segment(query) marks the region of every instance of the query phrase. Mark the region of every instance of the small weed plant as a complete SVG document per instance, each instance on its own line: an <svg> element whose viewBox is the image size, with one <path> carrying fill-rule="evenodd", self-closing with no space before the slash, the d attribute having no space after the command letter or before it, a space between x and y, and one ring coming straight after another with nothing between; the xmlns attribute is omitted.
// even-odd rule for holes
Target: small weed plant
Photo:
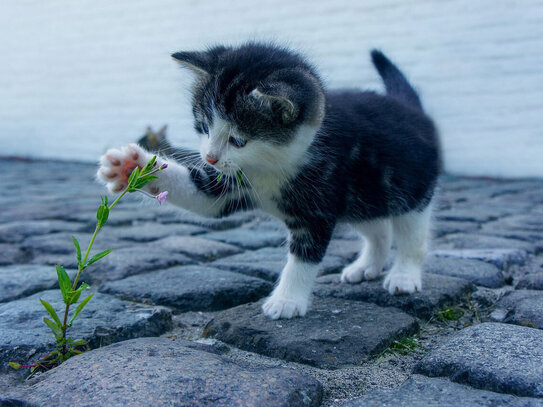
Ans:
<svg viewBox="0 0 543 407"><path fill-rule="evenodd" d="M42 356L33 364L23 365L13 362L8 363L12 368L19 369L23 367L30 368L31 374L38 370L47 370L59 365L71 357L81 353L88 348L85 339L75 340L67 336L68 331L72 326L77 317L95 294L89 295L79 302L83 291L90 288L88 284L82 283L78 285L81 274L85 269L111 253L111 249L105 250L90 257L91 250L99 231L106 225L110 212L127 193L140 192L157 200L162 204L166 199L168 192L165 191L155 196L141 190L145 185L157 178L154 174L167 168L167 164L157 167L155 155L143 168L136 167L129 177L127 186L113 202L109 205L107 196L101 198L101 202L96 215L97 220L96 227L86 250L82 252L79 242L73 235L72 238L75 249L78 268L73 282L64 268L56 264L56 269L61 296L65 305L63 317L61 319L53 307L41 298L40 301L50 318L44 317L43 321L52 332L56 340L57 345L55 350ZM70 313L70 308L75 306L75 310Z"/></svg>

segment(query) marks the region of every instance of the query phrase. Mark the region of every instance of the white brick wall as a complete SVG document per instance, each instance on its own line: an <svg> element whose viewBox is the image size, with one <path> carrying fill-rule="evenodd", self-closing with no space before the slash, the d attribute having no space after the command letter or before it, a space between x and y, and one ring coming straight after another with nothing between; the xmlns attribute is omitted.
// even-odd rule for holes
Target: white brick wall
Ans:
<svg viewBox="0 0 543 407"><path fill-rule="evenodd" d="M433 115L441 129L447 168L454 173L485 175L524 176L543 175L543 1L467 0L373 0L355 1L239 0L227 1L179 0L129 1L85 0L17 0L0 4L0 154L87 160L93 160L108 147L125 144L139 136L146 125L170 124L170 138L177 144L195 145L187 90L190 74L179 69L169 56L171 52L183 49L196 49L215 42L238 43L247 39L275 39L303 50L317 66L329 86L382 88L369 61L368 50L379 46L404 70L420 90L427 110Z"/></svg>

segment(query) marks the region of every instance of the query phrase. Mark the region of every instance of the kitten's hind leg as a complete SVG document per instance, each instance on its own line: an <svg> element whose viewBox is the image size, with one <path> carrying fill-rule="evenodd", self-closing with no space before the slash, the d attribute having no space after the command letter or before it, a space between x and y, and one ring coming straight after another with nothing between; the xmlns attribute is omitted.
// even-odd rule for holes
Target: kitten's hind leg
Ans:
<svg viewBox="0 0 543 407"><path fill-rule="evenodd" d="M365 241L363 249L358 258L351 264L344 268L341 277L341 281L347 283L357 283L363 280L371 280L377 278L382 270L390 250L392 239L392 223L390 218L384 218L356 224L352 225L356 230L363 235Z"/></svg>
<svg viewBox="0 0 543 407"><path fill-rule="evenodd" d="M431 205L420 211L416 210L393 218L393 224L394 236L398 251L397 257L393 267L385 278L383 286L392 294L413 293L422 290L422 285L421 270L423 262L427 252L431 215Z"/></svg>

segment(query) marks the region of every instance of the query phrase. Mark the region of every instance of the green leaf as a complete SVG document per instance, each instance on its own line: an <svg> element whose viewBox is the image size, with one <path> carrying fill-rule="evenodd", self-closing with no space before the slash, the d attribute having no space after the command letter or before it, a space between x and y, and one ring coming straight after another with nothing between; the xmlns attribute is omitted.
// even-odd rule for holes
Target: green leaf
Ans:
<svg viewBox="0 0 543 407"><path fill-rule="evenodd" d="M113 249L109 249L95 255L88 261L86 266L88 266L104 257L110 253L113 252Z"/></svg>
<svg viewBox="0 0 543 407"><path fill-rule="evenodd" d="M56 323L59 328L63 327L58 316L53 307L45 301L41 299L40 300L40 301L49 314L53 319Z"/></svg>
<svg viewBox="0 0 543 407"><path fill-rule="evenodd" d="M216 180L218 182L220 182L224 175L225 174L221 172L218 176Z"/></svg>
<svg viewBox="0 0 543 407"><path fill-rule="evenodd" d="M242 184L242 174L241 170L238 170L236 173L237 176L238 186L241 186Z"/></svg>
<svg viewBox="0 0 543 407"><path fill-rule="evenodd" d="M145 175L147 176L140 177L135 183L133 187L134 190L139 189L140 189L147 184L152 181L159 178L153 175ZM133 192L135 191L130 191Z"/></svg>
<svg viewBox="0 0 543 407"><path fill-rule="evenodd" d="M140 169L139 167L135 167L130 176L128 180L128 187L133 186L133 184L140 174Z"/></svg>
<svg viewBox="0 0 543 407"><path fill-rule="evenodd" d="M87 342L83 339L78 339L80 340L76 340L71 343L72 346L86 346L87 344Z"/></svg>
<svg viewBox="0 0 543 407"><path fill-rule="evenodd" d="M103 227L106 223L108 219L109 215L109 207L105 205L100 205L97 211L97 215L96 215L98 223L98 228L99 228Z"/></svg>
<svg viewBox="0 0 543 407"><path fill-rule="evenodd" d="M67 305L68 297L72 290L71 287L71 282L69 277L65 270L62 266L58 265L56 265L56 269L60 288L63 296L64 301Z"/></svg>
<svg viewBox="0 0 543 407"><path fill-rule="evenodd" d="M71 305L75 303L79 300L81 293L81 291L79 290L75 290L70 293L68 301L68 305Z"/></svg>
<svg viewBox="0 0 543 407"><path fill-rule="evenodd" d="M101 198L102 205L107 206L108 206L108 197L106 196L102 197Z"/></svg>
<svg viewBox="0 0 543 407"><path fill-rule="evenodd" d="M70 319L68 325L70 327L77 316L85 306L90 300L93 296L95 294L91 294L82 301L81 302L77 307L74 313ZM77 346L74 342L73 346Z"/></svg>
<svg viewBox="0 0 543 407"><path fill-rule="evenodd" d="M62 330L52 321L44 317L43 320L46 325L50 328L54 335L58 342L59 341L63 339L63 337Z"/></svg>
<svg viewBox="0 0 543 407"><path fill-rule="evenodd" d="M68 300L69 305L75 304L79 299L81 294L82 290L89 288L89 285L85 283L82 283L80 287L78 289L71 292L69 298L69 302Z"/></svg>
<svg viewBox="0 0 543 407"><path fill-rule="evenodd" d="M82 263L81 262L81 251L79 243L77 239L73 236L72 237L73 243L76 249L77 255L78 264Z"/></svg>
<svg viewBox="0 0 543 407"><path fill-rule="evenodd" d="M9 366L16 370L20 369L21 367L21 365L17 363L13 362L8 362Z"/></svg>
<svg viewBox="0 0 543 407"><path fill-rule="evenodd" d="M151 171L153 168L156 161L156 156L153 156L153 157L143 168L140 172L140 175L144 175Z"/></svg>

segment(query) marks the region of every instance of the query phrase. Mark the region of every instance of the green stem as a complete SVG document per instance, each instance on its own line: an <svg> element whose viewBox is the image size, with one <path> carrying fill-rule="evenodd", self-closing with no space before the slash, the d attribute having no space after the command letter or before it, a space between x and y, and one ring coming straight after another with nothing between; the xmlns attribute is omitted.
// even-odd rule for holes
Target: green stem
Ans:
<svg viewBox="0 0 543 407"><path fill-rule="evenodd" d="M128 186L117 199L109 206L109 210L111 210L119 201L128 191Z"/></svg>
<svg viewBox="0 0 543 407"><path fill-rule="evenodd" d="M62 328L62 334L63 340L62 353L63 355L67 352L66 343L67 320L68 315L70 306L67 304L66 303L65 311Z"/></svg>
<svg viewBox="0 0 543 407"><path fill-rule="evenodd" d="M78 266L78 271L72 286L72 290L76 290L78 281L82 272L85 268L85 265L96 237L100 228L98 224L97 224L87 249L84 257L82 261ZM70 307L67 303L65 311L63 322L62 329L64 344L62 348L62 352L63 356L67 351L66 344L67 319L69 312ZM128 191L127 187L119 196L108 208L110 211Z"/></svg>
<svg viewBox="0 0 543 407"><path fill-rule="evenodd" d="M77 283L79 279L81 272L85 269L85 265L96 237L98 232L101 228L97 225L94 232L83 259L81 263L78 267L78 272L74 281L72 288L74 291L77 287ZM128 191L128 188L127 187L108 208L110 211L120 200Z"/></svg>

